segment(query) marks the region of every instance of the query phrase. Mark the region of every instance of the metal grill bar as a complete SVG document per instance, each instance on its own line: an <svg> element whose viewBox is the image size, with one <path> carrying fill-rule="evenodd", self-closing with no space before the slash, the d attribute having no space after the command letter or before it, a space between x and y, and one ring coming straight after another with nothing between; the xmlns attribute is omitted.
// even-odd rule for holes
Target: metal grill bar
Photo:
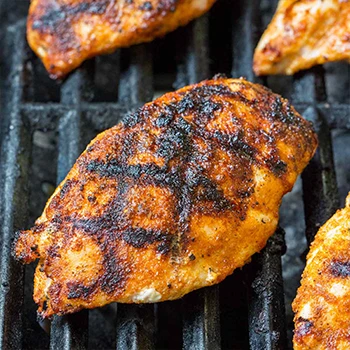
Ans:
<svg viewBox="0 0 350 350"><path fill-rule="evenodd" d="M55 130L57 126L57 121L61 116L66 114L70 109L70 105L62 105L58 103L49 103L45 104L39 103L24 103L21 107L21 114L30 121L31 127L35 130ZM130 107L121 103L83 103L81 105L81 109L87 120L93 124L96 129L104 128L109 126L111 120L120 120L130 109ZM338 104L318 103L316 102L314 106L322 115L331 129L350 129L350 121L348 117L349 107L347 104ZM310 103L301 102L297 102L292 104L302 115L306 109L310 107Z"/></svg>
<svg viewBox="0 0 350 350"><path fill-rule="evenodd" d="M176 80L174 84L174 88L180 88L189 84L193 84L205 79L210 78L209 68L208 35L208 16L206 15L189 24L185 29L185 35L178 35L176 39L178 43L177 48L184 51L184 55L178 54L180 58L180 62L177 63L177 71Z"/></svg>
<svg viewBox="0 0 350 350"><path fill-rule="evenodd" d="M81 151L80 140L80 122L82 117L81 110L81 103L83 99L83 93L87 84L86 71L82 67L70 76L64 84L61 90L61 103L70 105L70 110L60 118L58 127L59 133L57 176L58 185L65 177L79 155ZM55 317L52 323L51 330L50 349L86 349L88 336L88 311L85 310L76 314L62 317Z"/></svg>
<svg viewBox="0 0 350 350"><path fill-rule="evenodd" d="M6 104L3 112L8 116L7 123L1 124L5 131L2 146L0 176L0 207L1 257L0 316L0 347L6 349L21 349L22 337L22 313L17 311L23 308L23 274L24 268L11 257L11 250L14 231L25 226L28 211L27 207L28 195L26 186L28 176L30 149L30 136L21 119L19 107L21 103L23 83L22 77L23 67L24 39L21 32L17 31L15 26L8 30L7 45L5 52L9 60L9 66L5 67L9 72L5 97ZM19 50L11 50L14 46Z"/></svg>
<svg viewBox="0 0 350 350"><path fill-rule="evenodd" d="M233 77L237 78L242 76L251 81L255 81L257 80L252 70L253 53L257 42L258 36L257 38L259 19L259 0L250 0L246 1L242 0L237 0L232 8L233 15L234 19L233 24L233 52L232 75Z"/></svg>
<svg viewBox="0 0 350 350"><path fill-rule="evenodd" d="M183 323L183 348L192 350L201 349L220 349L219 291L218 285L198 291L194 292L183 299L182 307ZM191 24L187 29L187 38L189 38L187 43L185 61L177 67L180 68L177 73L176 83L192 84L200 81L209 78L208 36L208 17L204 16Z"/></svg>
<svg viewBox="0 0 350 350"><path fill-rule="evenodd" d="M279 229L268 241L267 245L259 255L253 257L252 262L245 270L248 271L247 282L248 304L249 342L251 349L278 349L286 347L286 337L285 312L283 296L283 285L281 261L281 256L284 252L284 237L283 230ZM253 52L257 42L258 27L259 21L259 1L255 0L243 1L237 1L233 8L235 17L233 28L233 56L232 73L233 77L245 77L251 81L261 82L261 79L257 79L252 71Z"/></svg>
<svg viewBox="0 0 350 350"><path fill-rule="evenodd" d="M117 349L153 349L154 345L155 323L154 304L144 306L134 305L126 305L118 304L117 313ZM151 65L152 59L151 52L148 45L139 45L128 50L130 55L130 65L127 71L122 74L119 85L119 101L126 105L130 109L137 107L151 100L153 96L152 67Z"/></svg>
<svg viewBox="0 0 350 350"><path fill-rule="evenodd" d="M133 350L142 349L149 350L154 348L155 326L154 304L140 305L130 305L118 304L117 315L117 349L128 349Z"/></svg>
<svg viewBox="0 0 350 350"><path fill-rule="evenodd" d="M253 258L253 262L248 266L248 270L252 269L253 273L253 280L249 289L248 287L249 313L249 341L251 349L284 349L286 346L286 327L284 322L285 318L285 312L283 294L283 282L281 274L282 270L281 261L281 255L285 252L284 232L280 227L268 241L266 246L260 254Z"/></svg>
<svg viewBox="0 0 350 350"><path fill-rule="evenodd" d="M319 146L315 155L302 175L303 183L304 206L306 226L306 236L309 243L311 243L320 226L333 215L340 205L338 195L335 170L333 158L332 140L329 126L322 112L313 106L320 97L317 92L325 90L324 85L316 89L317 85L323 85L324 79L316 75L320 72L315 74L310 72L298 75L294 85L296 86L295 92L293 98L298 101L308 99L311 105L304 113L304 117L313 122L319 139Z"/></svg>
<svg viewBox="0 0 350 350"><path fill-rule="evenodd" d="M186 296L183 301L183 306L182 313L184 317L183 322L183 348L186 349L196 350L203 349L220 349L220 329L219 290L219 286L213 286L192 293Z"/></svg>
<svg viewBox="0 0 350 350"><path fill-rule="evenodd" d="M119 101L131 109L138 107L144 103L150 101L153 96L152 65L152 56L151 54L150 45L139 45L123 51L129 53L130 59L130 65L127 71L121 74L119 85Z"/></svg>

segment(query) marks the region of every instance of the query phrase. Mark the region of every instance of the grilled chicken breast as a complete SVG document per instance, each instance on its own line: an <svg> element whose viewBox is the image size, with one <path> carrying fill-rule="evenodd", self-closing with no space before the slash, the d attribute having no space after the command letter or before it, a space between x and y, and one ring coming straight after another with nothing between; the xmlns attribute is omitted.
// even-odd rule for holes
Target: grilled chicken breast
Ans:
<svg viewBox="0 0 350 350"><path fill-rule="evenodd" d="M261 250L277 227L279 206L283 195L291 189L297 177L313 155L318 142L310 124L301 117L287 101L263 87L240 79L226 79L218 77L162 96L126 117L123 122L97 136L89 145L47 203L43 213L31 230L18 233L13 254L25 264L40 258L35 275L34 298L43 317L74 312L83 308L92 308L112 302L135 303L155 302L179 298L190 291L219 282L247 262L253 254Z"/></svg>
<svg viewBox="0 0 350 350"><path fill-rule="evenodd" d="M315 65L333 61L350 60L350 0L280 0L276 13L267 29L263 35L255 51L253 67L256 75L277 74L286 74L291 75L300 70L307 69Z"/></svg>
<svg viewBox="0 0 350 350"><path fill-rule="evenodd" d="M88 58L101 54L111 52L120 47L125 47L144 42L148 42L188 23L195 18L200 16L211 8L215 0L66 0L32 0L29 12L27 27L27 37L30 46L42 60L52 78L60 78L77 67Z"/></svg>
<svg viewBox="0 0 350 350"><path fill-rule="evenodd" d="M346 350L350 349L350 338L349 334L350 326L350 222L350 192L345 208L339 211L321 227L312 244L307 259L307 263L302 277L301 286L293 303L293 309L295 313L295 320L294 349L342 349Z"/></svg>

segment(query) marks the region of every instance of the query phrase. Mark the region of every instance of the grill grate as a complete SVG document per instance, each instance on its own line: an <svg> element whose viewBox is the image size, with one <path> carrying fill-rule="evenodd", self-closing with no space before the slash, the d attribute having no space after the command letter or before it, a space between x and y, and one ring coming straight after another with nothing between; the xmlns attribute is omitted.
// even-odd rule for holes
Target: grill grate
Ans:
<svg viewBox="0 0 350 350"><path fill-rule="evenodd" d="M319 226L329 218L340 205L333 157L332 130L350 130L350 118L348 66L341 68L339 73L345 86L328 91L331 75L319 67L291 78L274 77L256 79L251 70L252 53L262 28L271 16L276 1L259 0L221 0L208 15L154 43L123 49L112 55L87 62L60 85L50 81L25 43L25 23L18 19L6 27L6 36L2 37L1 132L0 194L1 266L0 309L0 345L5 349L36 348L67 349L82 349L98 347L125 349L177 348L194 349L246 348L257 349L285 349L287 343L281 259L285 249L283 228L278 229L261 254L254 256L252 262L219 285L194 292L181 300L153 305L115 305L54 319L51 325L50 339L33 320L34 306L31 300L31 287L24 284L24 268L10 257L11 241L15 230L28 226L40 212L45 195L35 195L34 184L41 178L33 166L39 162L36 135L53 135L52 155L41 170L48 176L57 157L56 184L63 179L79 154L94 135L115 124L128 111L152 99L155 90L176 88L205 79L219 71L261 82L289 98L303 115L314 122L320 141L320 148L303 175L303 193L307 240L311 241ZM33 267L26 267L26 277L32 284ZM6 1L0 1L1 18L5 19ZM39 203L39 207L33 209L29 202ZM101 339L107 334L109 340ZM107 327L98 326L98 321Z"/></svg>

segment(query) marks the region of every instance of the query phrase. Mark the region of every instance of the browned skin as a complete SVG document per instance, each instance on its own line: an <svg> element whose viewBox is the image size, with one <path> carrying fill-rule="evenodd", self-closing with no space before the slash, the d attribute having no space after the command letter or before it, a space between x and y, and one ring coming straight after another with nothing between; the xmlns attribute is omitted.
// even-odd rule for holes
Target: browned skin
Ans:
<svg viewBox="0 0 350 350"><path fill-rule="evenodd" d="M333 61L350 60L350 0L280 0L276 13L260 41L255 51L253 67L256 75L277 74L285 74L290 75L300 70L307 69L315 65Z"/></svg>
<svg viewBox="0 0 350 350"><path fill-rule="evenodd" d="M27 27L27 37L30 46L42 60L52 78L61 78L77 67L88 58L101 54L111 52L118 48L125 47L140 43L151 41L168 33L198 17L209 10L216 0L32 0L29 12Z"/></svg>
<svg viewBox="0 0 350 350"><path fill-rule="evenodd" d="M293 309L295 313L295 320L294 349L345 350L350 349L350 232L350 192L345 208L337 212L318 232L308 254L306 267L303 273L301 286L293 303Z"/></svg>
<svg viewBox="0 0 350 350"><path fill-rule="evenodd" d="M309 122L305 121L287 101L263 87L240 79L217 78L167 94L148 104L126 118L124 122L98 135L90 144L48 202L42 216L36 222L32 229L18 234L14 251L16 258L25 263L40 259L35 275L34 298L39 305L39 313L44 317L75 312L83 308L92 308L116 301L125 303L162 301L179 298L193 290L217 283L247 262L253 254L261 250L276 228L281 197L291 189L297 177L313 155L317 144L316 136Z"/></svg>

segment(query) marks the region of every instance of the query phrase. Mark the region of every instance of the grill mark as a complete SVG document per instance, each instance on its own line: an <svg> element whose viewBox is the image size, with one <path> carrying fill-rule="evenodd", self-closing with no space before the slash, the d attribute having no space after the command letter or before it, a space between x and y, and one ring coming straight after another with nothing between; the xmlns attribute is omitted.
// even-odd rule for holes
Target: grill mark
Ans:
<svg viewBox="0 0 350 350"><path fill-rule="evenodd" d="M286 173L287 169L287 164L281 160L274 157L271 158L266 160L266 164L269 168L276 176L280 176Z"/></svg>
<svg viewBox="0 0 350 350"><path fill-rule="evenodd" d="M156 242L161 242L167 245L171 245L172 237L173 236L159 230L147 230L143 228L128 228L121 233L123 240L131 245L136 248L143 248Z"/></svg>
<svg viewBox="0 0 350 350"><path fill-rule="evenodd" d="M213 101L212 97L216 96L220 97L225 96L233 98L238 98L246 103L251 103L243 95L238 92L233 92L227 86L220 84L215 85L204 85L196 87L186 92L180 93L181 99L166 105L147 105L141 108L134 113L127 115L123 120L123 124L128 128L136 126L136 125L145 121L150 113L154 112L156 107L161 110L157 118L154 122L155 126L162 127L169 126L169 124L177 119L181 119L184 121L181 117L184 115L193 114L197 123L204 126L214 115L214 111L219 111L222 107L222 103Z"/></svg>
<svg viewBox="0 0 350 350"><path fill-rule="evenodd" d="M139 165L141 164L133 165L125 165L115 159L108 160L110 161L105 162L94 160L89 162L85 169L89 172L96 173L102 177L113 177L117 178L121 177L123 178L127 177L137 181L143 175L148 178L143 179L144 183L153 183L159 185L165 184L172 187L178 185L177 173L173 171L175 170L170 170L166 167L160 167L154 164L149 164ZM121 192L125 191L125 188L121 188Z"/></svg>
<svg viewBox="0 0 350 350"><path fill-rule="evenodd" d="M168 186L174 191L175 195L179 192L179 188L184 187L188 187L189 192L188 196L191 197L197 187L201 186L204 187L204 191L200 195L196 195L196 200L206 200L213 201L216 206L222 210L230 208L232 204L229 200L226 199L221 189L219 189L216 183L201 173L201 169L194 169L186 163L183 172L180 166L174 167L171 170L166 167L159 167L154 164L140 165L124 166L115 160L112 160L106 163L95 161L91 161L86 167L88 171L97 173L102 177L128 177L134 180L138 180L143 175L148 177L143 179L144 186L151 183L160 186ZM119 191L124 194L127 189L125 184L121 184L125 186ZM187 161L183 160L184 164Z"/></svg>
<svg viewBox="0 0 350 350"><path fill-rule="evenodd" d="M217 184L209 179L198 171L198 169L194 169L189 166L185 173L186 183L191 194L192 200L197 201L201 201L205 202L208 201L213 202L215 210L219 212L224 210L233 209L233 203L225 197L223 191L218 188Z"/></svg>
<svg viewBox="0 0 350 350"><path fill-rule="evenodd" d="M297 328L296 327L296 332L298 336L304 336L309 333L310 333L313 326L314 326L313 322L303 318L304 317L299 317L297 321L299 324Z"/></svg>
<svg viewBox="0 0 350 350"><path fill-rule="evenodd" d="M268 120L272 121L276 121L280 122L286 127L290 126L301 129L302 133L308 134L308 130L313 123L306 121L304 121L295 114L292 107L288 101L283 100L278 96L274 96L272 91L265 87L261 87L269 93L261 96L262 103L266 104L267 108L262 109L263 116ZM262 93L255 87L251 88L259 94Z"/></svg>
<svg viewBox="0 0 350 350"><path fill-rule="evenodd" d="M257 154L257 150L252 146L247 143L244 139L244 131L240 130L237 134L226 134L219 131L214 132L213 136L219 143L223 148L227 150L234 151L240 154L254 163L256 161L255 156Z"/></svg>
<svg viewBox="0 0 350 350"><path fill-rule="evenodd" d="M165 254L169 252L173 243L173 235L161 230L157 230L145 229L140 227L132 228L134 227L123 228L128 224L119 207L123 203L117 202L109 208L108 212L99 217L86 219L80 219L74 220L74 227L82 230L87 234L92 235L96 235L98 240L100 240L107 235L111 241L115 241L115 239L121 239L135 248L144 248L154 243L159 242L160 248L158 247L159 252Z"/></svg>
<svg viewBox="0 0 350 350"><path fill-rule="evenodd" d="M100 244L100 248L103 252L103 262L104 272L102 276L99 280L100 285L102 290L103 291L109 294L115 293L120 293L123 289L125 285L129 275L131 271L126 261L121 260L116 253L116 248L114 247L113 240L107 240L102 244Z"/></svg>
<svg viewBox="0 0 350 350"><path fill-rule="evenodd" d="M242 130L235 134L226 134L217 130L213 133L203 130L195 130L194 134L199 136L207 140L213 139L217 141L221 148L227 151L236 153L237 154L248 160L253 164L257 164L258 163L262 165L265 164L276 176L280 177L287 172L287 164L280 159L278 155L278 151L275 145L271 145L272 150L269 158L265 159L264 162L259 162L256 158L259 151L253 146L248 143L244 136L244 131Z"/></svg>
<svg viewBox="0 0 350 350"><path fill-rule="evenodd" d="M164 131L157 140L157 144L158 148L156 154L162 157L167 161L177 157L185 156L189 154L191 147L191 141L192 135L189 134L193 132L192 126L182 118L180 118L173 127L170 127Z"/></svg>
<svg viewBox="0 0 350 350"><path fill-rule="evenodd" d="M330 265L330 271L333 276L338 277L344 278L350 276L350 261L344 261L346 262L340 261L332 261Z"/></svg>
<svg viewBox="0 0 350 350"><path fill-rule="evenodd" d="M68 292L67 299L77 299L75 298L87 299L93 292L96 288L96 285L94 284L90 286L85 286L84 284L73 282L68 282L67 284Z"/></svg>

